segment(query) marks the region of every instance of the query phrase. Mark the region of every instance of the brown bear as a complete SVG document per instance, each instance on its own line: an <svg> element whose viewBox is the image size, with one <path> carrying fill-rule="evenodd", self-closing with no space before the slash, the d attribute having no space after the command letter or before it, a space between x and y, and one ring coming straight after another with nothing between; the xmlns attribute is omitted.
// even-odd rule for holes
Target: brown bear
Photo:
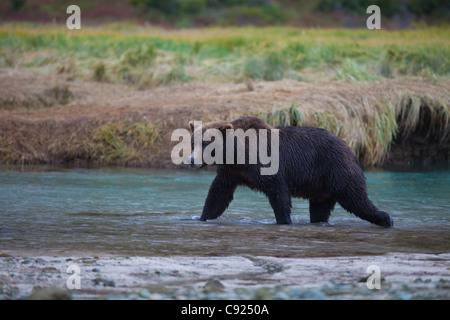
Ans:
<svg viewBox="0 0 450 320"><path fill-rule="evenodd" d="M236 186L243 185L263 193L267 196L272 207L278 224L291 224L291 197L296 197L309 199L310 223L327 222L336 202L348 211L360 218L383 227L393 227L393 221L389 214L380 210L368 199L365 177L354 152L343 140L323 129L311 127L281 127L273 128L257 117L243 117L231 122L213 122L204 124L196 128L190 122L191 130L192 152L190 162L192 167L201 167L207 165L204 160L198 163L198 150L204 152L212 142L223 147L210 151L217 163L207 163L217 165L217 174L210 187L200 220L204 221L218 218L226 209L232 200ZM267 162L263 162L260 153L251 161L250 154L261 148L268 155L274 155L278 151L278 159L274 157L279 163L274 166L277 170L270 174L263 175L261 169L269 166ZM237 147L238 143L233 143L237 137L232 131L240 128L245 132L257 133L256 140L249 135L244 137L245 157L243 162L236 161L238 156ZM204 139L209 128L223 134L218 141L218 135ZM201 147L195 148L194 137L202 137ZM226 146L235 145L231 155ZM267 142L264 138L260 133L267 132ZM272 143L276 139L278 143L275 149Z"/></svg>

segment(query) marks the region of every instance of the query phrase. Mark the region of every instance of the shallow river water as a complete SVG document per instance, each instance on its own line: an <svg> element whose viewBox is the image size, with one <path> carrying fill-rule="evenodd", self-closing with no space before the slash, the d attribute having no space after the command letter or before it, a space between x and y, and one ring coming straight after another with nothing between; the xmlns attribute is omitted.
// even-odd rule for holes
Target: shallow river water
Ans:
<svg viewBox="0 0 450 320"><path fill-rule="evenodd" d="M137 255L146 256L193 255L210 256L244 254L286 257L306 257L378 254L397 252L441 253L450 251L450 170L423 172L366 172L369 196L380 209L389 212L394 220L395 228L385 229L370 224L348 213L337 204L328 225L313 225L309 223L308 201L294 198L292 214L293 225L276 225L273 212L265 196L244 188L239 188L229 209L217 220L204 222L198 221L210 183L214 177L214 171L142 169L52 169L38 168L33 170L4 169L0 170L0 250L18 254L67 255L75 253Z"/></svg>

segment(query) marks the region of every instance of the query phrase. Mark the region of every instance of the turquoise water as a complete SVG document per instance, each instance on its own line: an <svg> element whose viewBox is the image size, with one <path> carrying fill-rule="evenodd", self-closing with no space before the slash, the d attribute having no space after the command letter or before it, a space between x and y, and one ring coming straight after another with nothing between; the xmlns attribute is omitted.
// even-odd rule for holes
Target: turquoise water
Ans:
<svg viewBox="0 0 450 320"><path fill-rule="evenodd" d="M244 188L238 189L228 210L218 220L203 222L198 221L209 186L214 176L214 171L190 170L123 169L76 169L54 170L39 168L35 170L27 169L23 172L13 169L0 171L0 252L67 255L77 253L139 255L198 255L209 256L243 254L269 255L282 257L331 256L363 254L381 254L389 252L411 252L434 253L450 252L450 171L410 172L366 172L370 198L381 209L390 213L394 220L395 228L385 229L370 224L351 215L337 205L328 225L313 225L309 223L308 201L294 198L292 214L293 225L285 226L276 225L273 212L265 196Z"/></svg>

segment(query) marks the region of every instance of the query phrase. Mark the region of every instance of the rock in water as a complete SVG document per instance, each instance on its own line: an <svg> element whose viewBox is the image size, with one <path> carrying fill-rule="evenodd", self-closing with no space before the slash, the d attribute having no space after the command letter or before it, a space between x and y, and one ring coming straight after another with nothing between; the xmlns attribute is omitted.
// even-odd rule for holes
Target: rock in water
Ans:
<svg viewBox="0 0 450 320"><path fill-rule="evenodd" d="M224 290L225 286L217 279L211 279L207 281L203 288L203 291L206 293L213 293L221 292Z"/></svg>

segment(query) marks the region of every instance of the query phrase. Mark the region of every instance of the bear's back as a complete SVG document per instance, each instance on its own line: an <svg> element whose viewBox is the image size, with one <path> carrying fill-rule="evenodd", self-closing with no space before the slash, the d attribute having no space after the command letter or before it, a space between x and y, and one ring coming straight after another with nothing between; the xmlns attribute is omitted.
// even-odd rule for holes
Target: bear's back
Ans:
<svg viewBox="0 0 450 320"><path fill-rule="evenodd" d="M280 161L280 168L285 176L298 188L309 187L315 186L309 191L313 192L316 187L321 188L323 184L329 184L330 180L347 180L348 176L354 173L360 176L361 172L355 153L343 140L324 129L309 127L281 127L280 130L280 147L279 151Z"/></svg>

